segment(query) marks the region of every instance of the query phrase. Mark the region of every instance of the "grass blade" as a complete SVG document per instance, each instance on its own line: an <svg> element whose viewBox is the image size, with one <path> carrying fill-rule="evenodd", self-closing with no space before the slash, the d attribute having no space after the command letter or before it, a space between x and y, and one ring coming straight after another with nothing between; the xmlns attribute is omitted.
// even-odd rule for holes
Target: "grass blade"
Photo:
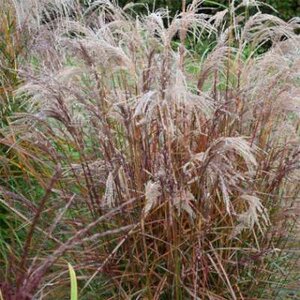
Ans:
<svg viewBox="0 0 300 300"><path fill-rule="evenodd" d="M78 294L77 281L76 274L74 269L70 263L68 263L69 272L70 276L71 288L71 296L70 300L78 300Z"/></svg>

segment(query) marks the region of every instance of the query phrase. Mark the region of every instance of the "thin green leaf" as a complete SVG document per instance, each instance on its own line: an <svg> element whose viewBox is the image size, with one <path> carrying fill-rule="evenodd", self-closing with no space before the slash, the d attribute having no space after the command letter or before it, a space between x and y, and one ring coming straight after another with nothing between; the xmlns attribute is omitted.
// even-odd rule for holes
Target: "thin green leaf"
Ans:
<svg viewBox="0 0 300 300"><path fill-rule="evenodd" d="M71 296L70 300L78 300L78 296L77 281L76 274L74 269L70 263L68 263L69 272L70 276L71 286Z"/></svg>

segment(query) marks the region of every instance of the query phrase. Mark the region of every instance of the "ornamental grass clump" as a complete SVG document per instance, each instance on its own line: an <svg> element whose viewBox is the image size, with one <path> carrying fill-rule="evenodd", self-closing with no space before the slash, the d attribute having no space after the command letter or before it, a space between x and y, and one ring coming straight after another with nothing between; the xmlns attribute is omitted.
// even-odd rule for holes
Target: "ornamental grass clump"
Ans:
<svg viewBox="0 0 300 300"><path fill-rule="evenodd" d="M281 264L286 256L286 238L293 223L293 213L288 209L299 196L299 66L299 37L294 33L299 26L298 18L286 23L279 18L261 13L256 1L244 1L214 15L201 13L201 1L194 1L172 19L164 9L137 16L130 5L122 9L111 1L95 1L77 18L60 18L47 30L54 42L48 52L51 57L45 58L45 52L34 51L39 62L23 72L25 83L16 93L27 97L28 113L14 116L11 126L3 129L1 143L22 154L28 174L45 193L30 206L20 200L16 207L6 191L7 207L27 217L27 233L14 275L5 277L2 294L9 299L22 299L65 297L69 289L67 261L76 269L80 299L275 299L278 285L286 276ZM212 39L214 47L201 56L186 45L188 37L199 43L204 39ZM259 11L249 17L247 12L251 6Z"/></svg>

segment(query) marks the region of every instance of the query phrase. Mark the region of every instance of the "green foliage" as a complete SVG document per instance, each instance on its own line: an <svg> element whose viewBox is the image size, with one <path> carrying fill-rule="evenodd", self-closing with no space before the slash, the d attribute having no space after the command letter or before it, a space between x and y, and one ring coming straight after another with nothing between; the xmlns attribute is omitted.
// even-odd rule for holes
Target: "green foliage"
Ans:
<svg viewBox="0 0 300 300"><path fill-rule="evenodd" d="M68 265L70 278L70 282L71 286L70 289L70 293L71 295L70 300L78 300L78 296L77 279L76 274L74 269L70 263Z"/></svg>
<svg viewBox="0 0 300 300"><path fill-rule="evenodd" d="M28 37L26 33L26 25L22 29L18 28L15 9L11 1L1 1L0 20L0 140L5 140L5 134L2 130L9 128L10 120L13 114L24 111L24 108L19 101L15 99L14 92L20 83L18 75L18 70L20 58L24 56L27 50ZM0 263L9 270L9 265L11 250L12 247L18 248L19 244L20 232L17 228L21 224L16 217L7 207L1 189L0 194ZM0 188L7 187L12 191L15 187L14 183L20 179L25 183L18 159L15 152L10 150L4 143L0 143ZM0 276L1 279L9 273L3 272Z"/></svg>
<svg viewBox="0 0 300 300"><path fill-rule="evenodd" d="M278 11L278 15L283 18L283 19L288 20L292 18L300 15L300 1L298 0L268 0L265 2L269 4L272 6Z"/></svg>
<svg viewBox="0 0 300 300"><path fill-rule="evenodd" d="M29 40L27 35L25 23L22 28L19 28L17 24L16 13L12 3L8 0L4 2L0 12L0 62L1 66L0 73L0 129L4 124L8 125L8 120L7 118L17 111L22 111L22 107L19 102L16 101L13 95L14 91L19 84L18 69L20 58L25 56Z"/></svg>

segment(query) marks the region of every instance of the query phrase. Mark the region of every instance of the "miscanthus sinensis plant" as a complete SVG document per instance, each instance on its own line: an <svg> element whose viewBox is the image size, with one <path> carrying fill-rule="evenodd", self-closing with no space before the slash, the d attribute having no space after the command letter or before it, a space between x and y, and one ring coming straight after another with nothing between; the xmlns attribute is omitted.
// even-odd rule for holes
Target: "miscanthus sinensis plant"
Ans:
<svg viewBox="0 0 300 300"><path fill-rule="evenodd" d="M37 23L36 46L33 50L34 64L23 68L25 84L18 91L19 95L27 94L28 113L15 116L10 127L1 129L5 137L0 142L20 153L24 159L23 167L45 192L41 198L33 202L9 193L9 188L1 190L7 206L27 224L27 234L19 256L15 255L14 267L3 276L2 293L6 299L49 299L66 296L68 283L67 262L73 262L83 299L276 299L276 285L284 279L289 266L282 267L286 253L286 238L292 223L290 208L299 195L299 71L300 67L299 38L295 33L300 23L296 18L288 22L260 12L257 1L233 2L229 8L211 16L201 12L202 1L195 1L172 19L164 9L137 16L130 5L122 9L112 2L101 0L92 2L87 11L73 14L73 18L61 16L52 23L44 25L34 15L32 20ZM203 39L213 39L213 48L201 55L185 45L187 37L200 44ZM247 14L254 8L257 12L252 15Z"/></svg>

